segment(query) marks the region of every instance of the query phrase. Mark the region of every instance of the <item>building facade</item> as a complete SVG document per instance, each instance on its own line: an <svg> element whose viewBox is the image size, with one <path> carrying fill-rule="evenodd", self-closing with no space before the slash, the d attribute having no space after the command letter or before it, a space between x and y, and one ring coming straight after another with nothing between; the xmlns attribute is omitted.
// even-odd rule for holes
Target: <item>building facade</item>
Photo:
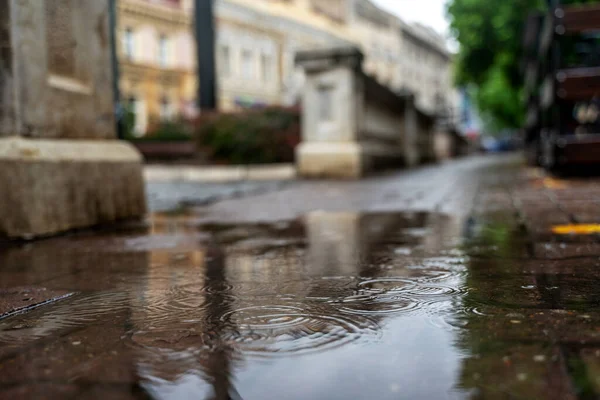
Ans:
<svg viewBox="0 0 600 400"><path fill-rule="evenodd" d="M179 115L192 111L195 97L196 85L196 68L195 43L193 37L193 0L118 0L117 5L117 52L120 68L119 84L122 101L131 107L135 114L135 132L141 136L161 121L174 119Z"/></svg>
<svg viewBox="0 0 600 400"><path fill-rule="evenodd" d="M260 27L265 32L260 41L250 40L253 44L268 40L272 59L279 60L279 69L273 69L271 85L258 92L257 104L265 103L290 104L297 99L298 87L303 81L299 71L293 67L293 55L296 50L350 44L360 47L365 55L365 71L382 83L396 91L409 90L415 93L419 107L430 113L437 113L442 109L456 109L459 97L452 84L452 56L446 47L444 38L429 28L418 24L409 24L398 17L381 9L368 0L216 0L216 12L218 20L217 35L222 42L235 41L241 42L252 35L251 30ZM252 85L261 85L261 48L252 58L257 70L247 76L252 80L244 79L242 74L238 72L238 78L219 76L222 107L239 106L239 101L230 101L247 93ZM249 57L252 51L240 50L230 53L230 44L225 44L226 49L221 52L221 65L228 71L232 62L242 69L247 62L240 52L245 51ZM253 29L232 31L245 24ZM269 75L263 72L262 77Z"/></svg>
<svg viewBox="0 0 600 400"><path fill-rule="evenodd" d="M402 50L403 56L398 68L404 78L403 85L411 91L418 94L417 99L418 105L423 109L432 112L439 113L456 100L452 97L456 95L453 88L451 73L451 56L445 47L443 38L429 28L418 24L402 24L401 33L403 40Z"/></svg>
<svg viewBox="0 0 600 400"><path fill-rule="evenodd" d="M299 50L352 45L359 46L365 55L365 71L395 91L409 90L415 93L419 107L430 113L437 113L441 107L456 103L457 96L451 82L452 56L446 48L444 39L428 28L408 23L376 6L369 0L214 0L216 36L217 94L219 109L226 111L270 105L293 105L298 102L304 79L303 73L294 64L294 55ZM121 95L130 102L136 113L136 129L142 133L157 120L192 111L196 87L195 68L196 58L193 40L193 0L119 0L119 56L121 63Z"/></svg>
<svg viewBox="0 0 600 400"><path fill-rule="evenodd" d="M292 105L298 100L303 81L302 73L294 66L294 55L297 50L339 45L348 45L353 42L346 39L344 33L347 26L341 6L346 5L343 0L320 1L314 0L216 0L215 6L217 37L217 59L219 106L222 110L227 110L275 104Z"/></svg>
<svg viewBox="0 0 600 400"><path fill-rule="evenodd" d="M402 71L397 68L402 59L402 36L398 34L400 19L380 9L367 0L350 0L348 9L350 17L351 32L353 41L359 46L365 55L364 70L369 74L373 76L381 83L397 91L404 86Z"/></svg>

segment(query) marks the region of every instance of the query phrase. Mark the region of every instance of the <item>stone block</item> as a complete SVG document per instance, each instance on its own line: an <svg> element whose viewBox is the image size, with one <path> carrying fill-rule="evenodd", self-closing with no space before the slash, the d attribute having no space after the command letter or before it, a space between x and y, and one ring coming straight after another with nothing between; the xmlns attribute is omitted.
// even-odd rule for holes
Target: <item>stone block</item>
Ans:
<svg viewBox="0 0 600 400"><path fill-rule="evenodd" d="M366 151L361 144L354 142L326 143L313 142L315 143L306 142L308 143L301 143L296 149L296 157L297 171L298 175L307 178L325 178L354 179L361 178L368 171L367 161L369 157Z"/></svg>
<svg viewBox="0 0 600 400"><path fill-rule="evenodd" d="M12 238L33 238L125 219L141 217L146 213L141 156L133 147L116 139L114 111L113 71L111 64L111 0L82 1L76 0L0 0L0 236Z"/></svg>
<svg viewBox="0 0 600 400"><path fill-rule="evenodd" d="M132 218L142 217L146 212L141 155L129 144L115 140L88 141L84 140L33 140L16 137L0 138L0 236L27 239Z"/></svg>
<svg viewBox="0 0 600 400"><path fill-rule="evenodd" d="M306 76L306 83L303 88L302 107L302 142L296 153L298 176L312 178L359 178L369 171L398 165L414 166L422 159L431 158L432 146L429 134L433 119L426 116L416 108L414 96L408 92L396 93L365 74L362 68L363 54L358 48L343 48L323 49L297 52L296 63L304 69Z"/></svg>

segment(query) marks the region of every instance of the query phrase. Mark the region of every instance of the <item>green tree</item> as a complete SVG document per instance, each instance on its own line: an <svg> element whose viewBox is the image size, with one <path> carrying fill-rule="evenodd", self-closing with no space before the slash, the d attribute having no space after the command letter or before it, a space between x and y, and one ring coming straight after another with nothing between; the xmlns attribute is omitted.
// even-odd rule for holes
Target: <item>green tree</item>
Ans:
<svg viewBox="0 0 600 400"><path fill-rule="evenodd" d="M447 9L452 33L460 46L456 61L456 84L473 87L473 95L479 109L492 123L495 128L518 128L523 124L524 112L521 101L522 86L523 82L519 66L522 52L523 33L526 17L532 11L546 8L546 0L504 0L500 1L482 0L448 0ZM561 3L593 3L599 0L570 0Z"/></svg>

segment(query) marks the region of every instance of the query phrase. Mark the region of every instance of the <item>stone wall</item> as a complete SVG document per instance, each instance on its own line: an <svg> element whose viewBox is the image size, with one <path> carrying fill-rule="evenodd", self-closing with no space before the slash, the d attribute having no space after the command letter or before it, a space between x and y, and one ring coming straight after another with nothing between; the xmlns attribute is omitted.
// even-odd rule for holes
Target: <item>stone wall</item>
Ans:
<svg viewBox="0 0 600 400"><path fill-rule="evenodd" d="M28 239L125 219L141 217L146 214L141 155L129 144L116 140L109 20L111 0L0 0L0 236Z"/></svg>
<svg viewBox="0 0 600 400"><path fill-rule="evenodd" d="M2 76L0 104L4 122L0 127L0 136L18 135L28 137L61 138L93 138L98 139L115 138L109 24L109 1L99 1L83 2L75 0L55 0L41 2L37 0L0 0L0 22L3 26L0 30L2 37L9 37L9 47L3 39ZM10 115L12 108L12 114L18 113L18 123L9 124L6 115ZM9 56L5 61L4 54Z"/></svg>
<svg viewBox="0 0 600 400"><path fill-rule="evenodd" d="M5 136L16 130L15 124L14 91L12 60L11 31L9 22L10 10L10 0L0 0L0 136Z"/></svg>

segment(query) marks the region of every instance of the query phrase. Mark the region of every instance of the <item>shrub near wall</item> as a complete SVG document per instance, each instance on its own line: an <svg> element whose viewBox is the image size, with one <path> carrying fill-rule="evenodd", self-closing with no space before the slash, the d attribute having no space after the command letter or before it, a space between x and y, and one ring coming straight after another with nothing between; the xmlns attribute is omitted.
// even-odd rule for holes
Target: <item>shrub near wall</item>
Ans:
<svg viewBox="0 0 600 400"><path fill-rule="evenodd" d="M203 161L196 150L196 146L193 140L193 124L181 118L171 121L161 121L152 122L146 135L139 137L134 136L130 129L126 134L125 139L129 140L144 156L147 162L172 162L179 161L189 163L195 163Z"/></svg>
<svg viewBox="0 0 600 400"><path fill-rule="evenodd" d="M235 164L281 163L294 161L294 150L300 139L300 114L298 109L269 107L264 109L247 111L236 113L217 113L205 115L198 118L194 135L199 148L206 149L214 161Z"/></svg>
<svg viewBox="0 0 600 400"><path fill-rule="evenodd" d="M190 141L193 139L192 134L193 129L191 123L180 118L172 121L164 121L151 123L147 133L142 136L136 136L130 131L126 132L126 136L125 139L135 142L173 142Z"/></svg>

